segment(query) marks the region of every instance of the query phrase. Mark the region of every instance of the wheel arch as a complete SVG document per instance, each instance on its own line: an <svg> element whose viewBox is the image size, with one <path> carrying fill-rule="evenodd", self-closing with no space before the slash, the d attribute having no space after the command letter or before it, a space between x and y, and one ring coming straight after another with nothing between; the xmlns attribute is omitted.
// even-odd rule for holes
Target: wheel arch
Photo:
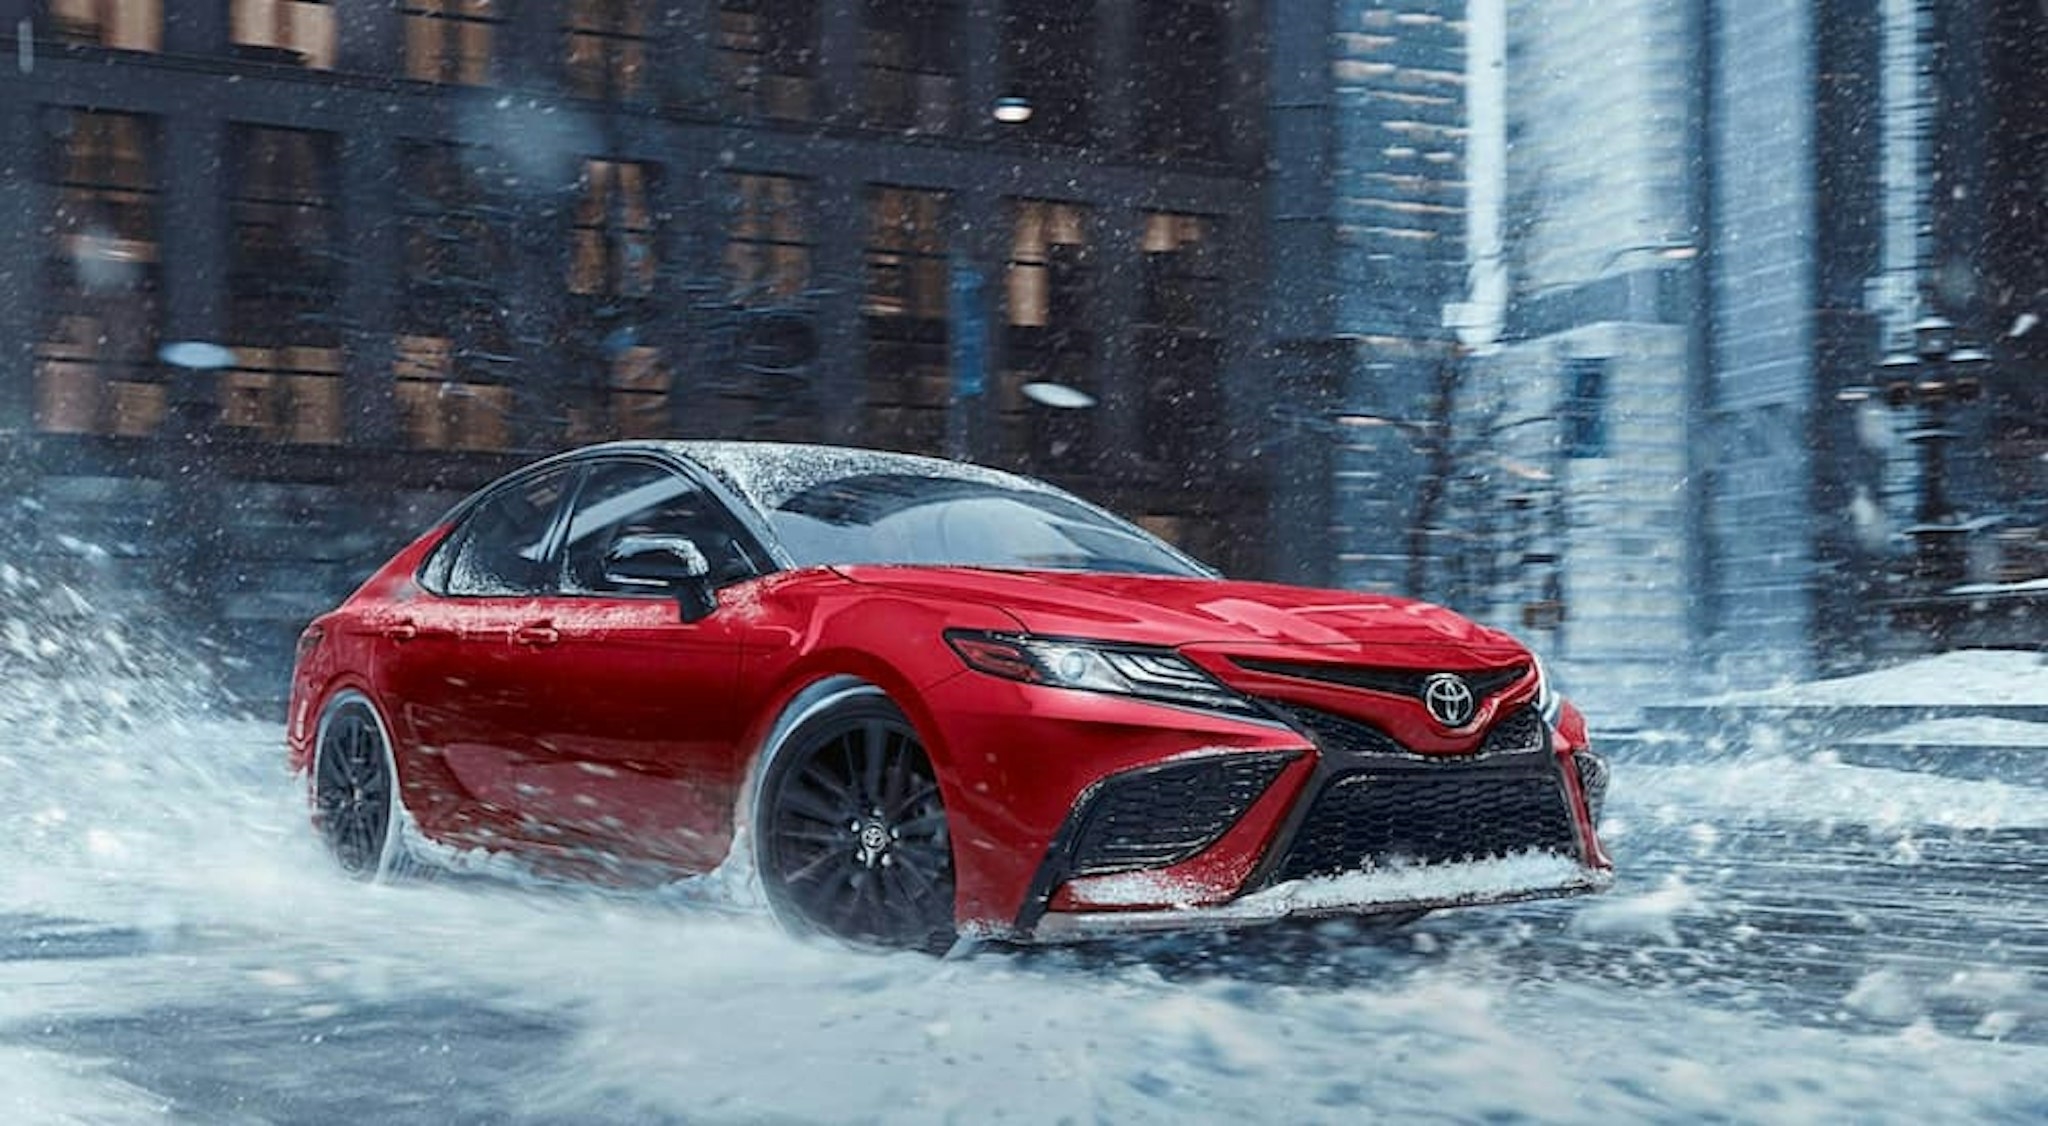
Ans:
<svg viewBox="0 0 2048 1126"><path fill-rule="evenodd" d="M331 668L322 670L316 681L305 686L302 700L294 700L287 721L287 739L290 752L290 765L295 773L306 773L314 767L322 727L329 709L341 694L352 692L364 698L377 718L379 726L388 743L391 737L391 725L368 677L350 668Z"/></svg>
<svg viewBox="0 0 2048 1126"><path fill-rule="evenodd" d="M934 716L910 681L870 654L847 653L838 662L825 652L790 675L774 697L780 702L764 711L766 717L746 739L747 761L733 808L733 857L751 862L748 840L763 781L774 757L804 722L841 702L867 695L880 696L901 711L915 733L940 785L941 799L949 810L961 809L957 778Z"/></svg>

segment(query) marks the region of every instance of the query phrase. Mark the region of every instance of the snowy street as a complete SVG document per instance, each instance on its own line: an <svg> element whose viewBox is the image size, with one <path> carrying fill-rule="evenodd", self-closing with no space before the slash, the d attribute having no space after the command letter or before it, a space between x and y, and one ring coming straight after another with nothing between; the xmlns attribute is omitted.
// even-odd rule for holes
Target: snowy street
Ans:
<svg viewBox="0 0 2048 1126"><path fill-rule="evenodd" d="M1384 934L1337 923L1115 945L983 952L944 964L797 944L747 920L664 902L490 885L351 886L318 853L270 725L187 714L169 687L69 683L70 700L0 696L0 1009L0 1121L190 1122L1175 1121L1537 1120L2039 1122L2048 1104L2048 789L1844 765L1820 747L1698 764L1618 764L1606 830L1622 879L1604 898L1445 913Z"/></svg>

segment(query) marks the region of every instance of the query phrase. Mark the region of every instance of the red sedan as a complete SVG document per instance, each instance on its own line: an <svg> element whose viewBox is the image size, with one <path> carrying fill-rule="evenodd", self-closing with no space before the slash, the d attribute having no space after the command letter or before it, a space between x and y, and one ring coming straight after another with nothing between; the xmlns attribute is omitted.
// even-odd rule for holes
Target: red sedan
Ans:
<svg viewBox="0 0 2048 1126"><path fill-rule="evenodd" d="M961 934L1026 940L1337 913L1388 913L1600 890L1612 871L1594 832L1607 775L1577 711L1550 691L1539 662L1515 640L1431 605L1378 596L1229 581L1131 524L1042 483L970 465L862 450L744 443L640 442L588 447L523 469L473 495L302 635L287 726L293 765L308 776L314 825L347 873L373 879L417 865L517 861L523 868L617 880L705 875L758 893L786 926L868 944L939 949Z"/></svg>

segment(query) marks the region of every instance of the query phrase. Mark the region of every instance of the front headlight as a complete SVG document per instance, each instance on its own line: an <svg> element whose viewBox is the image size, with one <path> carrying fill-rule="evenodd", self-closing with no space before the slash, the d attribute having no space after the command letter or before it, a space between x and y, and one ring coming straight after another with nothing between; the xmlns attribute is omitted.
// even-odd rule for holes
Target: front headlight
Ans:
<svg viewBox="0 0 2048 1126"><path fill-rule="evenodd" d="M971 669L1012 680L1054 687L1118 694L1164 703L1250 715L1262 714L1257 706L1171 650L1111 643L1033 637L1028 635L952 629L944 635L947 642Z"/></svg>
<svg viewBox="0 0 2048 1126"><path fill-rule="evenodd" d="M1539 680L1537 705L1544 720L1553 726L1557 723L1562 708L1563 698L1557 692L1543 662L1537 657L1535 664Z"/></svg>

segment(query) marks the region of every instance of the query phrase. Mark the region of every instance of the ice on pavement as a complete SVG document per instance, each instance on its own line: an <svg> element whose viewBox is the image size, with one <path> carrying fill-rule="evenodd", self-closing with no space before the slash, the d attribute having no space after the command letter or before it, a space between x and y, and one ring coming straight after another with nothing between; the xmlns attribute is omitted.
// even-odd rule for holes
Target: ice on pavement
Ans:
<svg viewBox="0 0 2048 1126"><path fill-rule="evenodd" d="M1995 717L1971 716L1927 720L1848 740L1850 744L1946 747L2039 747L2048 753L2048 722L2033 722ZM2041 704L2048 711L2048 699Z"/></svg>
<svg viewBox="0 0 2048 1126"><path fill-rule="evenodd" d="M786 939L760 922L680 909L665 901L450 883L366 888L339 879L313 842L272 721L212 717L184 657L69 617L61 629L29 622L29 647L0 688L0 923L60 946L66 929L124 938L120 957L0 957L0 1120L122 1122L154 1115L167 1104L88 1043L43 1034L87 1022L219 1009L284 1029L274 1052L237 1063L238 1083L289 1089L317 1044L301 1034L392 1003L524 1013L563 1029L563 1047L515 1077L523 1112L573 1121L1275 1121L2038 1121L2048 1110L2040 1042L2002 1042L2043 1022L2039 975L2009 968L1959 978L1873 963L1824 999L1829 1012L1792 1021L1762 1002L1773 981L1694 989L1688 976L1758 930L1714 879L1717 851L1745 820L1776 817L1874 826L2048 827L2048 796L2037 790L1790 759L1630 769L1614 792L1624 880L1606 899L1445 915L1392 938L1338 926L1296 932L1306 968L1210 963L1162 941L1132 956L994 951L956 962L866 954ZM1677 851L1692 874L1679 881L1629 875L1629 852ZM401 1084L410 1048L343 1073ZM1938 1031L1925 1016L1942 1005L1962 1007L1965 1031Z"/></svg>
<svg viewBox="0 0 2048 1126"><path fill-rule="evenodd" d="M126 1126L131 1123L163 1123L167 1116L167 1101L119 1080L106 1077L94 1063L58 1053L0 1044L0 1121L41 1126Z"/></svg>

